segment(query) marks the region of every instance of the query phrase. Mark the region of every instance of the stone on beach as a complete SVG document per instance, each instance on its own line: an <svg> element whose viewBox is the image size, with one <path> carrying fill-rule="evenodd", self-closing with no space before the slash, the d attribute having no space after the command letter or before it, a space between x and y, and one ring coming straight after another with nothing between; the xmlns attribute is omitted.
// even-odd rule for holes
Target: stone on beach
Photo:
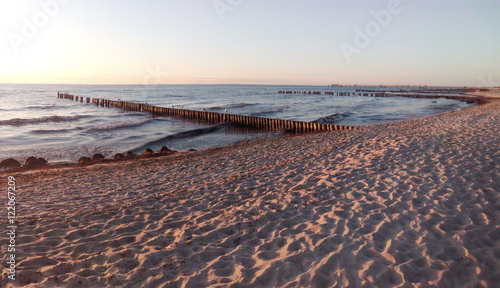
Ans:
<svg viewBox="0 0 500 288"><path fill-rule="evenodd" d="M0 162L0 168L17 168L21 166L20 162L12 158L8 158Z"/></svg>
<svg viewBox="0 0 500 288"><path fill-rule="evenodd" d="M104 160L105 158L102 154L98 153L94 154L92 157L92 161L95 161Z"/></svg>
<svg viewBox="0 0 500 288"><path fill-rule="evenodd" d="M145 154L154 154L155 153L152 149L148 148L142 153Z"/></svg>
<svg viewBox="0 0 500 288"><path fill-rule="evenodd" d="M113 155L113 158L115 159L119 159L126 158L124 157L126 156L121 153L117 153Z"/></svg>
<svg viewBox="0 0 500 288"><path fill-rule="evenodd" d="M136 154L130 151L129 151L125 153L125 157L128 158L137 156L136 155Z"/></svg>
<svg viewBox="0 0 500 288"><path fill-rule="evenodd" d="M156 155L156 154L152 149L148 148L139 156L144 157L151 157Z"/></svg>
<svg viewBox="0 0 500 288"><path fill-rule="evenodd" d="M158 153L163 154L169 154L177 152L172 150L171 150L167 147L166 146L162 146L158 151Z"/></svg>
<svg viewBox="0 0 500 288"><path fill-rule="evenodd" d="M82 164L87 163L93 162L91 161L93 160L89 157L80 157L78 161L78 163Z"/></svg>
<svg viewBox="0 0 500 288"><path fill-rule="evenodd" d="M37 160L37 158L33 156L29 156L25 161L24 163L25 165L29 163L27 162L32 162Z"/></svg>
<svg viewBox="0 0 500 288"><path fill-rule="evenodd" d="M27 158L24 164L26 166L31 167L38 166L42 166L46 164L47 162L47 160L43 158L37 158L33 156L31 156Z"/></svg>

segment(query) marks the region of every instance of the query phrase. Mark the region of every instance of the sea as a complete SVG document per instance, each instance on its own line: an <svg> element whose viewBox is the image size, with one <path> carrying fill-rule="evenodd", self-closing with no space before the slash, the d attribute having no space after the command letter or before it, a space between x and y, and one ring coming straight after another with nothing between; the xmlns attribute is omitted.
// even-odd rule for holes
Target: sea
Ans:
<svg viewBox="0 0 500 288"><path fill-rule="evenodd" d="M251 130L225 125L202 124L169 117L155 117L145 112L127 112L117 108L104 108L95 105L57 98L57 92L65 92L76 96L143 103L159 106L208 111L300 121L328 121L332 124L355 126L407 120L429 116L472 106L459 100L443 99L427 99L396 97L341 96L325 95L325 92L355 92L360 90L383 91L402 91L406 93L423 93L439 95L442 91L419 87L352 86L238 85L76 85L0 84L0 160L14 158L22 163L29 156L43 157L53 164L75 162L82 156L90 157L98 152L111 159L113 154L131 151L140 155L147 147L157 151L162 145L177 151L199 150L259 139L284 136L283 132L270 132ZM285 94L278 91L319 91L322 95L304 94Z"/></svg>

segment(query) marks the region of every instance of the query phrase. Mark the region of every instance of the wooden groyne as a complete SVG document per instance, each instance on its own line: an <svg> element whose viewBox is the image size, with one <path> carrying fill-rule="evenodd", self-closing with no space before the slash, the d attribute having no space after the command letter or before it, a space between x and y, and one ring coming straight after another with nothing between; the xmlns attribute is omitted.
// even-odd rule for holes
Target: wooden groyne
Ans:
<svg viewBox="0 0 500 288"><path fill-rule="evenodd" d="M89 103L93 103L98 106L119 108L128 111L148 112L157 117L172 117L183 118L203 122L216 124L223 123L231 123L245 127L269 130L274 131L287 130L302 133L322 131L346 130L355 128L351 126L335 125L298 121L249 116L195 110L172 108L160 107L142 103L135 103L124 101L109 100L97 98L84 98L65 93L58 92L58 98Z"/></svg>
<svg viewBox="0 0 500 288"><path fill-rule="evenodd" d="M308 94L317 95L321 95L321 91L278 91L278 93L283 94Z"/></svg>
<svg viewBox="0 0 500 288"><path fill-rule="evenodd" d="M475 103L479 101L481 99L478 97L468 96L464 96L442 95L434 95L418 94L414 94L388 93L376 93L369 96L376 97L398 97L417 98L438 99L443 98L463 101L469 103ZM367 93L362 93L365 94Z"/></svg>
<svg viewBox="0 0 500 288"><path fill-rule="evenodd" d="M330 91L325 91L323 95L340 96L354 96L377 97L396 97L417 98L421 98L436 99L443 98L464 101L468 103L475 103L479 101L479 97L467 96L463 96L447 95L453 93L450 91L441 95L434 95L414 93L388 93L387 91L381 92L377 90L357 90L354 92ZM323 94L319 91L286 91L278 91L278 93L283 94L303 94L319 95ZM378 91L375 93L373 92Z"/></svg>

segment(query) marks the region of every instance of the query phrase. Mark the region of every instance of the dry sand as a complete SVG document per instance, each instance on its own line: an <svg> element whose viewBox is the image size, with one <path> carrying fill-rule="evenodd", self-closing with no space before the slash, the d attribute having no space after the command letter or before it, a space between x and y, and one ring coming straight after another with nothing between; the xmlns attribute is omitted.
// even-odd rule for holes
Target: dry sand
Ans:
<svg viewBox="0 0 500 288"><path fill-rule="evenodd" d="M8 282L3 268L1 286L54 287L397 287L496 287L500 281L500 180L498 175L500 159L500 101L493 100L487 104L423 119L362 127L356 130L320 133L282 138L160 158L102 164L83 167L16 172L18 193L17 280ZM2 256L6 255L6 236L3 232ZM6 179L9 173L1 172L0 176Z"/></svg>
<svg viewBox="0 0 500 288"><path fill-rule="evenodd" d="M488 91L482 91L466 93L466 94L478 96L489 98L500 98L500 88L486 88L490 90Z"/></svg>

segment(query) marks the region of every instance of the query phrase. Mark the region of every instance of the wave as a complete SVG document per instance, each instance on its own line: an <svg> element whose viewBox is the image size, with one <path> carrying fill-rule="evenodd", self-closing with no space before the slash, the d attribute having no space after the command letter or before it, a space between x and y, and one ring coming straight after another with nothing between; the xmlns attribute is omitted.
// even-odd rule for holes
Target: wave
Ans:
<svg viewBox="0 0 500 288"><path fill-rule="evenodd" d="M150 114L147 112L132 111L128 111L122 110L123 111L118 111L118 113L114 114L106 114L105 118L106 117L108 119L132 119L137 118L144 119L144 118L149 116ZM99 115L94 114L91 116L95 117L99 117Z"/></svg>
<svg viewBox="0 0 500 288"><path fill-rule="evenodd" d="M210 109L217 109L234 108L242 108L250 106L256 105L258 104L246 103L237 103L233 104L226 104L226 105L210 107Z"/></svg>
<svg viewBox="0 0 500 288"><path fill-rule="evenodd" d="M207 134L213 133L228 126L230 124L220 124L211 127L195 129L181 132L163 137L157 140L151 141L132 150L131 151L135 153L141 153L147 148L158 146L166 145L166 143L170 140L188 138L195 137Z"/></svg>
<svg viewBox="0 0 500 288"><path fill-rule="evenodd" d="M331 115L319 118L319 119L312 121L314 123L324 124L328 124L336 122L341 120L345 117L341 114L338 113Z"/></svg>
<svg viewBox="0 0 500 288"><path fill-rule="evenodd" d="M53 105L34 105L36 106L32 106L22 107L23 110L45 110L49 109L51 110L56 109L60 109L67 108L67 106Z"/></svg>
<svg viewBox="0 0 500 288"><path fill-rule="evenodd" d="M73 130L74 129L40 129L38 130L32 130L31 133L36 134L47 134L64 133L69 132Z"/></svg>
<svg viewBox="0 0 500 288"><path fill-rule="evenodd" d="M148 123L156 120L156 118L150 118L146 119L143 119L139 121L132 122L116 123L104 126L90 128L89 131L108 131L126 128L138 127Z"/></svg>
<svg viewBox="0 0 500 288"><path fill-rule="evenodd" d="M436 104L429 106L428 109L432 111L446 111L456 109L460 107L461 106L455 103L439 104L438 103L433 101L433 103L437 103Z"/></svg>
<svg viewBox="0 0 500 288"><path fill-rule="evenodd" d="M62 116L52 115L54 116L50 116L35 118L16 118L5 120L0 120L0 126L21 126L34 124L54 122L65 122L76 121L83 117L78 115L72 116Z"/></svg>
<svg viewBox="0 0 500 288"><path fill-rule="evenodd" d="M250 116L255 116L267 114L271 114L283 111L284 110L289 108L291 106L285 105L283 106L282 106L275 108L264 110L255 111L250 114Z"/></svg>

